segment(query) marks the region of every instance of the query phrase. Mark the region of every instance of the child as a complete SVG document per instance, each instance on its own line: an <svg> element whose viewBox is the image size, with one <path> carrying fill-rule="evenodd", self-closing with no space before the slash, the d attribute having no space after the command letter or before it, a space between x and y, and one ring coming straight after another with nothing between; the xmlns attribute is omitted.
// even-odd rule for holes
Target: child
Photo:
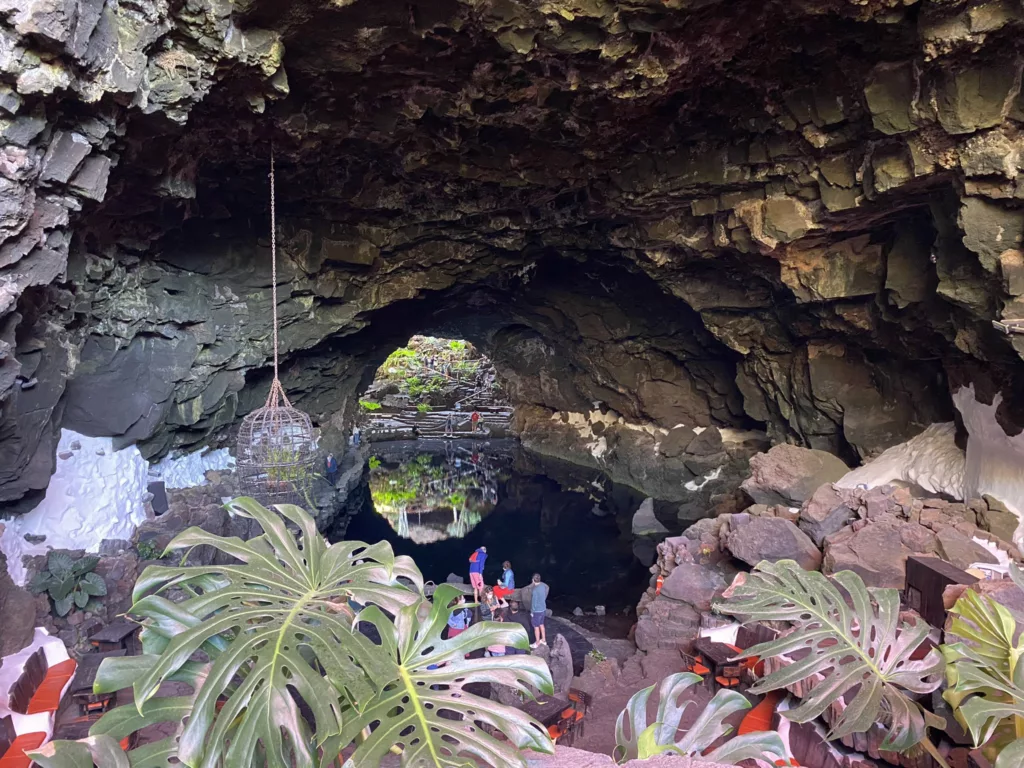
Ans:
<svg viewBox="0 0 1024 768"><path fill-rule="evenodd" d="M467 608L461 607L465 605L465 596L459 596L455 602L455 608L449 616L447 623L448 627L448 639L452 639L462 633L468 628L470 621L470 612Z"/></svg>

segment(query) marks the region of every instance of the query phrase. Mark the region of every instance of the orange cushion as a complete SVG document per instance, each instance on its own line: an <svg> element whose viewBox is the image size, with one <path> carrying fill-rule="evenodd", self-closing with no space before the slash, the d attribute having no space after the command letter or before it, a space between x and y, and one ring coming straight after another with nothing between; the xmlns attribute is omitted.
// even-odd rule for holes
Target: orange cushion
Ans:
<svg viewBox="0 0 1024 768"><path fill-rule="evenodd" d="M695 663L692 670L695 674L702 675L708 674L711 670L707 667L699 663Z"/></svg>
<svg viewBox="0 0 1024 768"><path fill-rule="evenodd" d="M557 725L551 725L547 728L549 735L552 739L557 741L564 733L562 729Z"/></svg>
<svg viewBox="0 0 1024 768"><path fill-rule="evenodd" d="M11 745L7 752L0 759L0 768L29 768L32 762L25 752L37 749L46 741L46 734L41 732L19 735Z"/></svg>
<svg viewBox="0 0 1024 768"><path fill-rule="evenodd" d="M570 720L574 718L576 713L575 708L567 708L561 712L560 717L561 720Z"/></svg>
<svg viewBox="0 0 1024 768"><path fill-rule="evenodd" d="M61 696L64 688L75 672L77 665L74 660L70 659L49 668L43 681L34 694L25 713L29 715L45 712L55 712L59 707Z"/></svg>

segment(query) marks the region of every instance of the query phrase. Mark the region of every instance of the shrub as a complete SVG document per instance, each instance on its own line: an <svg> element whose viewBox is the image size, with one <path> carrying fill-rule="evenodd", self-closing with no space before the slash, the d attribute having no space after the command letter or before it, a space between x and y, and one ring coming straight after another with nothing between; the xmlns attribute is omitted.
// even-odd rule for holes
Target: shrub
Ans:
<svg viewBox="0 0 1024 768"><path fill-rule="evenodd" d="M142 656L103 659L93 688L98 694L133 687L134 701L104 714L81 742L53 741L30 756L43 768L76 765L121 768L129 765L320 766L335 765L342 750L353 747L345 765L371 768L393 752L401 753L403 765L440 767L466 763L525 767L520 749L554 752L545 728L522 712L468 691L474 683L496 683L524 692L531 687L552 695L551 675L542 659L530 656L465 658L488 645L528 646L527 632L515 624L482 622L450 640L441 639L458 589L439 584L432 602L423 597L423 577L409 557L395 556L389 543L326 542L307 513L294 505L277 505L275 513L246 498L228 504L234 514L255 519L265 532L249 541L220 537L192 527L171 540L169 551L208 545L237 559L228 565L148 566L136 584L131 614L143 620ZM170 736L125 753L119 743L135 732L159 724ZM174 696L157 695L165 681L188 684L192 693ZM174 603L166 594L184 590L186 599Z"/></svg>
<svg viewBox="0 0 1024 768"><path fill-rule="evenodd" d="M364 410L372 412L378 410L382 407L380 403L374 401L368 400L360 400L359 403Z"/></svg>
<svg viewBox="0 0 1024 768"><path fill-rule="evenodd" d="M48 593L51 600L54 614L61 617L68 615L73 608L85 609L93 603L95 598L105 596L107 591L104 581L99 575L93 572L99 561L98 557L88 556L75 560L64 552L50 551L47 562L47 569L35 575L28 586L34 594Z"/></svg>
<svg viewBox="0 0 1024 768"><path fill-rule="evenodd" d="M371 456L368 461L368 465L371 470L374 470L380 467L382 464L381 460L376 456Z"/></svg>
<svg viewBox="0 0 1024 768"><path fill-rule="evenodd" d="M162 554L160 548L151 540L141 540L136 545L136 550L140 560L150 560L159 558Z"/></svg>
<svg viewBox="0 0 1024 768"><path fill-rule="evenodd" d="M420 403L416 406L418 411L421 413L425 413L430 412L431 408L430 404L424 403Z"/></svg>

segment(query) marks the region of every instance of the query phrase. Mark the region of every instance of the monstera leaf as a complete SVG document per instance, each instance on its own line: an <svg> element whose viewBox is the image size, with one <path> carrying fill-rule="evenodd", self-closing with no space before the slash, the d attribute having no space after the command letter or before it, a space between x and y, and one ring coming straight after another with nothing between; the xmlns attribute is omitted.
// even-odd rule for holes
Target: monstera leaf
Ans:
<svg viewBox="0 0 1024 768"><path fill-rule="evenodd" d="M616 746L613 756L619 764L635 759L647 759L667 752L688 756L702 756L712 762L735 764L744 759L758 759L774 763L778 760L788 761L787 751L779 734L774 732L753 733L735 737L706 755L702 753L718 739L733 729L723 721L732 713L750 708L750 702L736 691L721 690L704 706L696 720L681 740L675 741L681 720L687 708L696 703L691 699L679 700L690 695L688 688L702 679L693 673L678 673L663 679L659 691L660 697L656 723L647 725L647 703L654 686L642 690L632 696L616 723Z"/></svg>
<svg viewBox="0 0 1024 768"><path fill-rule="evenodd" d="M493 644L527 648L529 643L525 630L517 624L490 622L478 623L452 639L442 640L441 634L451 613L448 604L462 593L457 589L444 583L436 588L432 605L426 602L401 609L393 622L375 605L360 612L358 620L375 626L388 662L382 685L371 700L359 710L360 717L351 719L334 743L343 746L355 740L366 723L378 723L344 765L349 768L378 765L382 757L397 746L402 751L402 765L435 768L490 766L525 766L516 748L552 753L554 748L545 728L521 711L471 693L467 686L482 683L500 684L528 692L530 687L552 695L553 689L549 669L541 659L526 655L466 659L466 654ZM505 738L500 741L491 734L500 731ZM337 750L325 749L326 755Z"/></svg>
<svg viewBox="0 0 1024 768"><path fill-rule="evenodd" d="M433 609L422 595L422 577L410 559L395 556L387 543L340 542L329 546L319 534L311 517L296 506L280 505L274 513L246 498L230 503L233 512L257 519L265 533L246 542L189 529L170 542L169 550L209 545L241 561L228 565L149 567L140 576L131 613L143 620L142 656L104 660L97 675L96 692L134 688L135 702L107 713L94 725L86 742L57 742L37 755L43 768L97 764L101 768L165 768L177 764L231 768L255 766L310 768L335 764L342 749L359 741L360 768L374 765L380 754L371 744L402 745L409 753L403 764L424 765L416 746L427 742L427 755L452 749L433 722L416 745L404 737L410 725L423 720L402 720L383 696L395 686L414 680L415 701L425 700L419 717L428 717L427 697L437 695L429 686L448 686L458 692L466 682L526 683L550 689L550 676L541 661L519 657L511 664L498 659L464 660L463 655L497 642L525 646L525 632L498 624L479 625L452 641L440 641L439 627L446 624L451 594L441 588ZM474 722L500 729L515 744L551 749L544 730L520 714L463 691L453 695L447 713L470 703ZM156 722L169 724L170 737L123 753L118 741ZM474 738L497 754L516 753L507 745L490 743L467 722L466 754L485 751ZM165 682L187 683L189 695L165 697L156 693ZM450 665L439 670L424 670L447 659ZM459 729L445 720L446 736ZM431 765L456 765L446 759ZM398 732L384 726L399 723Z"/></svg>
<svg viewBox="0 0 1024 768"><path fill-rule="evenodd" d="M916 625L899 621L900 597L896 589L868 588L852 570L836 573L832 578L850 597L852 608L837 587L821 573L803 570L796 562L785 560L775 563L761 562L752 573L739 575L716 610L754 621L787 621L795 626L785 637L749 648L743 656L767 658L787 655L791 663L759 680L750 691L758 693L781 689L812 677L818 679L799 706L783 714L798 724L818 718L832 703L849 694L852 698L831 725L830 740L866 731L877 721L888 727L882 750L903 751L919 743L928 749L927 726L941 727L942 721L925 710L905 693L925 694L937 689L942 680L943 660L934 648L918 661L910 658L929 634L929 627L922 622Z"/></svg>
<svg viewBox="0 0 1024 768"><path fill-rule="evenodd" d="M969 731L977 746L985 744L987 753L994 755L996 768L1019 768L1024 765L1024 724L1024 637L1015 641L1016 621L1005 607L967 588L949 613L954 616L948 633L964 640L941 648L947 663L946 674L948 688L942 695L953 706L956 717ZM1011 563L1010 576L1018 587L1024 589L1024 575Z"/></svg>

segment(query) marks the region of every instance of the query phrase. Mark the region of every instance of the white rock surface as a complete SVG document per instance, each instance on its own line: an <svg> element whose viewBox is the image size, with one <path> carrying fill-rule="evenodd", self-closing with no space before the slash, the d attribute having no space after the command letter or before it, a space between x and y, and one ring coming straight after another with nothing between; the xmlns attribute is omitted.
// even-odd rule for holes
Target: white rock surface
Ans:
<svg viewBox="0 0 1024 768"><path fill-rule="evenodd" d="M28 579L22 560L23 556L41 554L51 549L82 549L95 553L104 539L130 539L136 527L146 519L144 500L147 489L148 463L134 446L118 451L113 451L111 438L91 438L63 429L57 450L56 472L52 477L44 499L36 508L26 514L2 521L6 529L0 537L0 546L7 558L7 569L14 582L22 586ZM32 544L24 539L25 534L46 535L45 543Z"/></svg>
<svg viewBox="0 0 1024 768"><path fill-rule="evenodd" d="M1006 434L994 416L1002 398L998 393L990 405L983 404L977 400L972 386L962 388L953 396L954 402L962 416L965 427L969 434L964 481L965 498L975 498L987 494L999 500L1020 519L1024 513L1024 432L1012 437ZM1019 525L1013 543L1021 545L1021 530Z"/></svg>
<svg viewBox="0 0 1024 768"><path fill-rule="evenodd" d="M958 499L963 499L965 466L965 453L954 443L955 423L935 423L918 435L905 442L888 449L871 461L843 476L835 485L847 488L855 488L861 485L871 488L897 481L913 483L932 493L944 493Z"/></svg>
<svg viewBox="0 0 1024 768"><path fill-rule="evenodd" d="M207 447L184 455L170 455L151 467L150 478L163 481L167 489L179 489L206 485L208 482L205 475L207 471L220 471L235 468L235 460L226 448L210 451Z"/></svg>

